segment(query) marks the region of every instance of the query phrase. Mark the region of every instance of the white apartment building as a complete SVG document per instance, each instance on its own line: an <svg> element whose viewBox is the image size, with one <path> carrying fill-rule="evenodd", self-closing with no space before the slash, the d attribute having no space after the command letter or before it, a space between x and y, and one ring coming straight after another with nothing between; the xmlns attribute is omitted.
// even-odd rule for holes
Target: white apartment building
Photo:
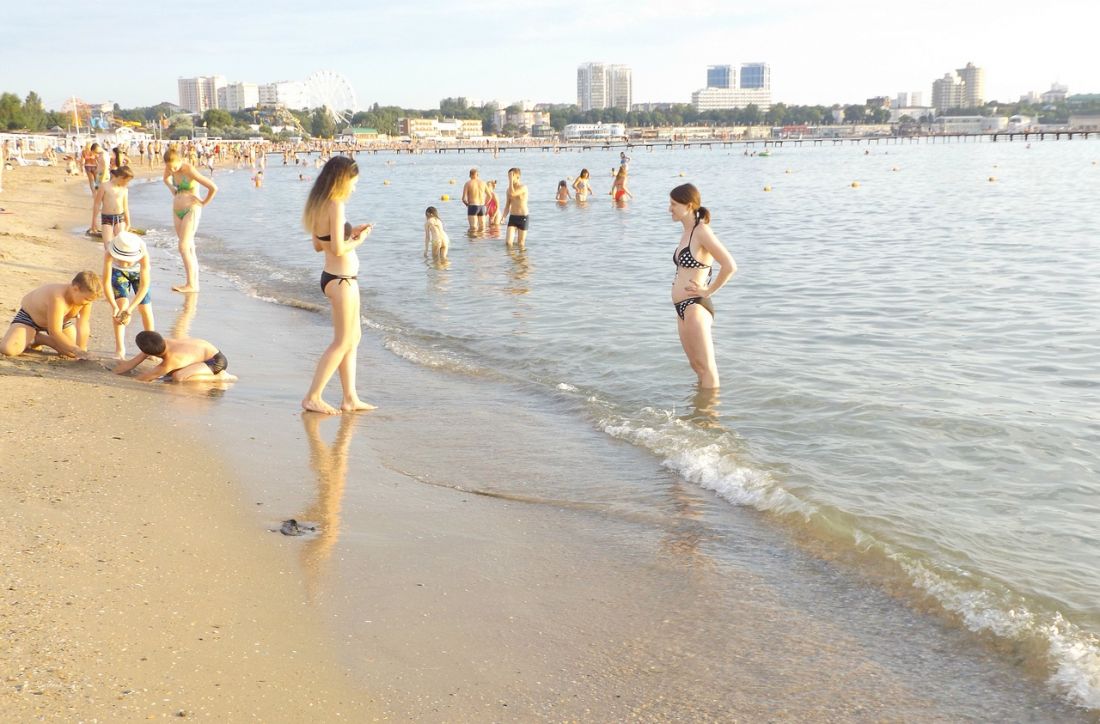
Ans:
<svg viewBox="0 0 1100 724"><path fill-rule="evenodd" d="M962 103L964 108L976 108L984 105L984 70L973 65L969 61L965 67L957 70L958 75L964 84Z"/></svg>
<svg viewBox="0 0 1100 724"><path fill-rule="evenodd" d="M631 110L632 98L632 69L627 65L609 65L601 63L591 62L578 66L577 77L577 102L582 112L595 109L618 108L625 111Z"/></svg>
<svg viewBox="0 0 1100 724"><path fill-rule="evenodd" d="M218 107L232 113L251 108L259 106L259 98L258 85L253 83L243 83L239 82L229 84L218 90Z"/></svg>
<svg viewBox="0 0 1100 724"><path fill-rule="evenodd" d="M400 134L413 138L428 139L443 139L474 138L483 136L482 123L480 119L449 119L421 118L399 118L398 123L398 130Z"/></svg>
<svg viewBox="0 0 1100 724"><path fill-rule="evenodd" d="M308 90L304 82L298 81L279 81L266 84L260 84L257 89L258 95L258 105L270 107L279 106L295 109L309 108L311 104Z"/></svg>
<svg viewBox="0 0 1100 724"><path fill-rule="evenodd" d="M753 105L757 106L761 111L769 111L771 104L771 89L714 88L703 88L692 93L692 104L697 111L738 109Z"/></svg>
<svg viewBox="0 0 1100 724"><path fill-rule="evenodd" d="M976 108L984 105L984 70L968 63L965 67L944 75L944 77L933 82L932 95L932 105L940 112L955 108ZM910 104L919 105L910 99Z"/></svg>
<svg viewBox="0 0 1100 724"><path fill-rule="evenodd" d="M963 83L955 72L947 72L944 77L933 82L932 93L932 105L939 113L950 109L963 107Z"/></svg>
<svg viewBox="0 0 1100 724"><path fill-rule="evenodd" d="M692 93L692 103L697 111L739 109L753 104L765 112L771 107L770 67L766 62L742 63L738 69L731 66L710 66L707 72L707 86Z"/></svg>
<svg viewBox="0 0 1100 724"><path fill-rule="evenodd" d="M226 79L222 76L201 76L193 78L178 78L179 106L188 112L201 114L210 109L219 108L218 99L218 91L226 86Z"/></svg>

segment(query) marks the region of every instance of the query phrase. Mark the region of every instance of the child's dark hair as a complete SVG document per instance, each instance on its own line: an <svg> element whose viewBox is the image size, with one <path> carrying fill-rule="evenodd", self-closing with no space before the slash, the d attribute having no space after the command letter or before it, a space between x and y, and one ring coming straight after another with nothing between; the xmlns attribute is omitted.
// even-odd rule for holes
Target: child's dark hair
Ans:
<svg viewBox="0 0 1100 724"><path fill-rule="evenodd" d="M561 180L558 185L559 189L564 188L568 186L566 180Z"/></svg>
<svg viewBox="0 0 1100 724"><path fill-rule="evenodd" d="M701 206L701 197L697 188L692 184L688 183L675 187L670 193L670 198L678 203L686 205L690 207L694 210L695 223L696 226L701 222L710 224L710 215L709 210Z"/></svg>
<svg viewBox="0 0 1100 724"><path fill-rule="evenodd" d="M115 178L124 179L131 179L135 176L128 165L122 165L117 168L110 171L110 175Z"/></svg>
<svg viewBox="0 0 1100 724"><path fill-rule="evenodd" d="M431 218L438 218L438 212L437 208L433 206L429 206L425 211L426 217Z"/></svg>
<svg viewBox="0 0 1100 724"><path fill-rule="evenodd" d="M136 344L141 351L146 354L160 357L164 354L166 347L165 340L158 332L152 331L142 331L137 334L135 340Z"/></svg>

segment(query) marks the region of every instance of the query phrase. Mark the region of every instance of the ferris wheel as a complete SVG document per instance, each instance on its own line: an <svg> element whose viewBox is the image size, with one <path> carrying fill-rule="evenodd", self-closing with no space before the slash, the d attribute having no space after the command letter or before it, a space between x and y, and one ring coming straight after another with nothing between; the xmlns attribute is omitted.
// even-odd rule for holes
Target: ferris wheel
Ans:
<svg viewBox="0 0 1100 724"><path fill-rule="evenodd" d="M327 70L316 71L306 79L305 83L311 107L325 107L339 125L349 123L352 114L358 110L355 93L351 85L345 77L333 71Z"/></svg>

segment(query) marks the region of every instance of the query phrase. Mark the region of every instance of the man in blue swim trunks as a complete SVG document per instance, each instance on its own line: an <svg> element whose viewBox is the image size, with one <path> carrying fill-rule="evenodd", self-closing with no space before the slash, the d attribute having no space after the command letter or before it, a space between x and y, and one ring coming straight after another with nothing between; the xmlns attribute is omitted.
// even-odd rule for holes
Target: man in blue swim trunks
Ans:
<svg viewBox="0 0 1100 724"><path fill-rule="evenodd" d="M467 207L468 222L470 231L484 231L486 224L486 201L487 191L485 182L480 179L477 169L471 169L469 173L470 180L463 187L461 200Z"/></svg>
<svg viewBox="0 0 1100 724"><path fill-rule="evenodd" d="M47 284L29 292L22 298L20 308L0 343L0 354L7 356L18 356L29 348L47 346L57 351L61 357L88 359L87 349L90 336L91 303L104 294L99 276L90 271L79 272L69 283Z"/></svg>

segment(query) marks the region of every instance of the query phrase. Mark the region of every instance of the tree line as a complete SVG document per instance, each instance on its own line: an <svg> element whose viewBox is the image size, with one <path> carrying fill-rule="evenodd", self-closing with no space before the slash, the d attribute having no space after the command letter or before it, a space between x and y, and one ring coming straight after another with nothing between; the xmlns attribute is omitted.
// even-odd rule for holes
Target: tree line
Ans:
<svg viewBox="0 0 1100 724"><path fill-rule="evenodd" d="M817 126L841 123L886 123L889 119L889 109L864 104L799 106L776 103L765 111L754 105L739 109L699 111L690 104L663 105L652 110L596 109L582 112L576 104L557 104L548 106L549 123L559 134L567 124L579 123L622 123L629 127L766 125L773 126ZM167 102L151 106L126 109L114 105L114 118L151 127L166 120L168 137L191 133L196 124L207 127L207 133L235 139L257 134L251 126L258 125L260 135L277 139L273 126L295 127L282 133L282 137L300 134L331 138L348 126L338 126L332 115L323 109L249 109L233 113L219 109L207 110L200 119ZM438 109L423 110L376 104L351 116L349 126L375 128L380 134L397 135L400 117L480 119L484 133L492 132L499 108L495 103L471 108L464 98L443 98ZM1024 115L1049 124L1066 123L1071 113L1100 113L1100 94L1078 94L1059 104L1035 106L1023 102L1003 104L993 100L980 108L946 110L945 115ZM31 90L24 99L11 92L0 93L0 130L26 130L35 132L71 127L70 114L46 109L37 93ZM503 131L517 136L533 129L507 124ZM930 117L903 119L908 122L928 122ZM511 114L520 111L519 105L503 109Z"/></svg>

